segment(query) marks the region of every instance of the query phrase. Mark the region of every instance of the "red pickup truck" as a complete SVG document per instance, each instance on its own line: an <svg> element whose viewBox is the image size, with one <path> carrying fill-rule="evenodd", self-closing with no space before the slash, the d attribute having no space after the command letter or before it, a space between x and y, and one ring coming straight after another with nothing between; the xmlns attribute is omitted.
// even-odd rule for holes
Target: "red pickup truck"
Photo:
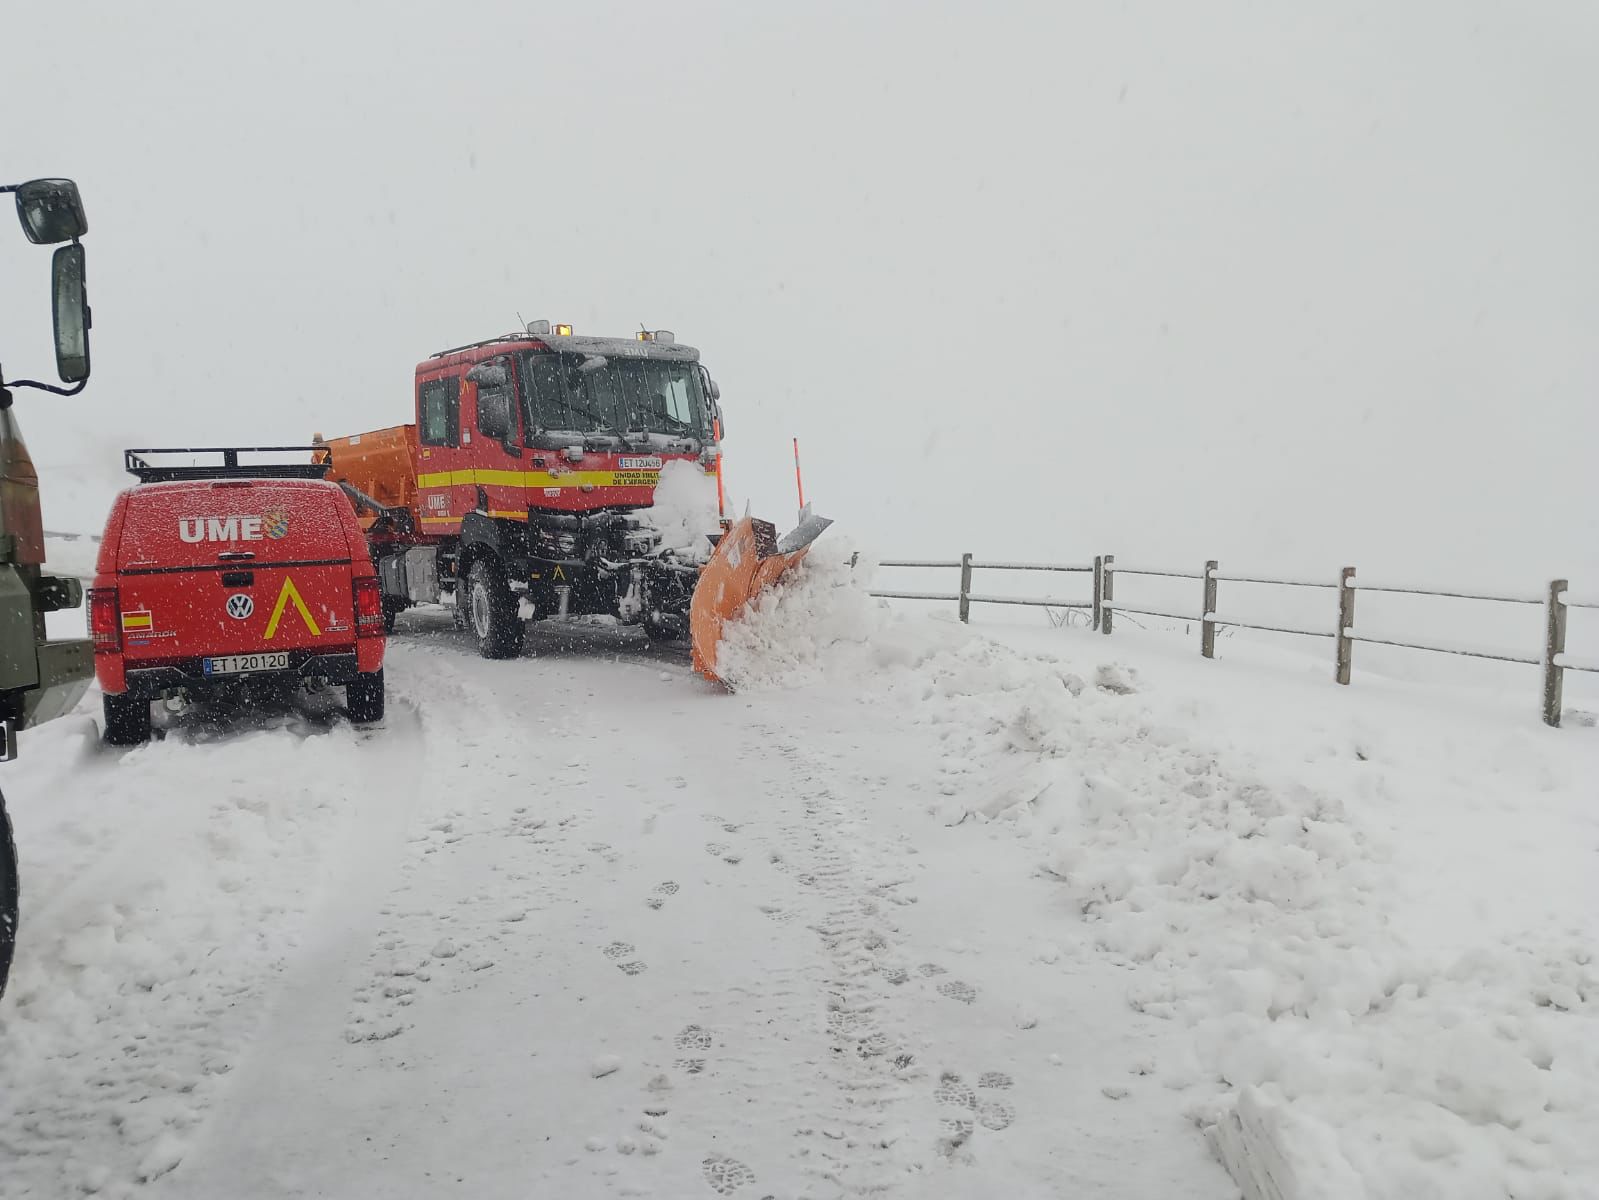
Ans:
<svg viewBox="0 0 1599 1200"><path fill-rule="evenodd" d="M317 684L343 684L352 721L378 721L384 712L384 618L380 585L352 505L340 487L322 477L327 467L306 462L310 447L128 450L125 465L141 482L117 496L106 525L87 607L98 681L103 693L106 741L134 745L151 737L151 701L176 694L197 700L213 693L261 684L285 688ZM239 464L240 453L299 453L301 461ZM164 466L162 458L191 460Z"/></svg>

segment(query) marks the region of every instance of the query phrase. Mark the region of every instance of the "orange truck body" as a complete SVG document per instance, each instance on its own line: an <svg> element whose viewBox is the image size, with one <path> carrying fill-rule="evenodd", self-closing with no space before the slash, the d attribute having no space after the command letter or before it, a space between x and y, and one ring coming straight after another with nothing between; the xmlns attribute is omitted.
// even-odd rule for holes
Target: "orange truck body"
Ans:
<svg viewBox="0 0 1599 1200"><path fill-rule="evenodd" d="M337 465L334 481L346 482L385 506L417 511L418 448L415 425L400 425L343 438L325 439L319 434L314 439L317 444L325 446ZM370 511L359 514L363 529L369 529L377 517Z"/></svg>

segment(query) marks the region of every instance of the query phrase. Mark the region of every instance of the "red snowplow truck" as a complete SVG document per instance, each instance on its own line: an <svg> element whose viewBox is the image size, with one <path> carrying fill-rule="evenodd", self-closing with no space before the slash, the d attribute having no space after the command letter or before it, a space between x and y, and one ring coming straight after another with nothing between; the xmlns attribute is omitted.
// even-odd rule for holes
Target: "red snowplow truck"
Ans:
<svg viewBox="0 0 1599 1200"><path fill-rule="evenodd" d="M726 529L708 563L667 546L642 513L651 507L663 467L678 460L707 475L719 471L720 392L694 350L663 330L616 338L575 336L570 326L540 321L519 333L440 351L415 367L414 423L336 439L315 438L318 454L355 503L383 589L386 621L413 604L454 601L456 619L487 657L511 657L522 649L527 621L604 613L662 640L694 634L696 666L711 678L722 622L802 555L828 522L811 518L780 542L769 523L745 519Z"/></svg>

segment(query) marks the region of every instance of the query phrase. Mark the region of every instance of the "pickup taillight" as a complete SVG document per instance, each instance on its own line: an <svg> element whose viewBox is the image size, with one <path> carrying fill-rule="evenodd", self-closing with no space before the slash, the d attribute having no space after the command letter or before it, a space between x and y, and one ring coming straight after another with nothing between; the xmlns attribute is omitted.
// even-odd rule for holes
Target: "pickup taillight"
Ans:
<svg viewBox="0 0 1599 1200"><path fill-rule="evenodd" d="M117 588L93 588L88 593L87 616L90 636L95 654L118 652L121 648L119 599Z"/></svg>
<svg viewBox="0 0 1599 1200"><path fill-rule="evenodd" d="M374 576L354 579L353 590L357 633L358 637L382 636L384 632L383 600L378 579Z"/></svg>

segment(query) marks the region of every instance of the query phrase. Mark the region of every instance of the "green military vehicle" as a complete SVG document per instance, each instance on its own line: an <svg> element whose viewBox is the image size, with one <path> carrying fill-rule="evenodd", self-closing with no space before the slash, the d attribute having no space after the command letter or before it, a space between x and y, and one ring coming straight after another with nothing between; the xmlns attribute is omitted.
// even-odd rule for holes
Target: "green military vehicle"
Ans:
<svg viewBox="0 0 1599 1200"><path fill-rule="evenodd" d="M37 476L13 408L13 388L30 388L61 395L75 395L84 388L90 370L88 340L90 316L85 289L85 254L79 239L86 231L86 217L76 185L68 179L40 179L17 185L0 185L0 193L13 193L25 235L34 244L60 244L53 257L52 311L58 376L67 388L29 380L7 381L0 366L0 762L15 758L19 731L69 712L83 695L93 674L93 652L88 639L48 640L44 614L82 604L81 583L43 575L44 539ZM19 887L11 826L0 794L0 990L3 994L11 963L17 926Z"/></svg>

